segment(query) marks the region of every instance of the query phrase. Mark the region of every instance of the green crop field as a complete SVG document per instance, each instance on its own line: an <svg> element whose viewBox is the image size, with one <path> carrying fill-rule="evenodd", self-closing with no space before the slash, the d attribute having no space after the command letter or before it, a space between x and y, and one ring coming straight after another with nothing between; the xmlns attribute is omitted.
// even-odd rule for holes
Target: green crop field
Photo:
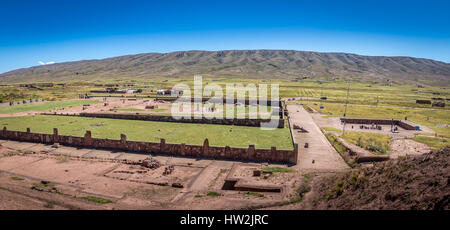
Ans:
<svg viewBox="0 0 450 230"><path fill-rule="evenodd" d="M388 82L375 82L353 81L349 83L343 80L319 79L315 80L311 79L292 81L280 79L273 80L265 79L252 79L225 77L219 77L211 78L203 77L203 85L212 84L219 85L222 89L225 96L227 84L232 84L241 83L244 87L250 84L257 86L261 84L268 84L267 96L271 96L271 92L270 88L271 84L279 85L279 95L281 98L286 97L303 97L307 100L314 101L320 101L320 97L327 97L327 102L340 103L344 103L346 100L347 88L350 92L349 103L353 104L374 105L385 105L415 107L431 107L431 105L416 104L415 100L419 99L426 100L432 100L432 98L450 98L450 89L437 86L427 86L424 88L418 88L417 85ZM106 87L95 86L95 84L131 84L134 86L118 87L120 88L143 89L144 93L129 95L101 94L92 94L95 96L106 96L110 95L128 97L138 97L156 96L161 97L161 95L155 95L156 90L161 89L169 89L178 84L185 84L193 89L193 78L174 78L130 79L116 80L105 78L82 82L72 81L67 81L67 86L63 86L46 87L41 90L32 88L20 87L18 85L0 86L0 101L6 102L10 100L16 100L35 98L55 99L74 98L81 94L89 93L92 89L105 89ZM245 93L241 89L240 93Z"/></svg>
<svg viewBox="0 0 450 230"><path fill-rule="evenodd" d="M11 130L25 131L29 127L32 132L45 133L52 133L54 128L58 128L59 134L63 135L84 136L86 130L90 130L93 137L116 139L120 139L120 133L126 134L128 140L158 142L163 138L169 143L180 143L202 145L205 138L208 138L210 145L215 146L246 147L252 144L257 148L269 148L274 146L278 149L293 149L289 128L270 130L263 130L258 127L232 126L220 125L159 122L127 120L94 118L73 117L46 115L38 115L34 116L10 117L0 118L0 123L1 127L5 126Z"/></svg>
<svg viewBox="0 0 450 230"><path fill-rule="evenodd" d="M47 111L51 110L71 107L76 106L80 106L86 104L91 104L98 103L101 101L95 100L68 100L64 101L49 101L41 103L35 103L37 102L16 105L10 106L0 106L0 114L16 113L23 112L28 112L32 111L36 112Z"/></svg>
<svg viewBox="0 0 450 230"><path fill-rule="evenodd" d="M349 90L348 104L371 105L382 105L393 106L410 107L431 108L431 104L417 104L415 100L425 100L438 101L431 98L450 98L450 90L445 88L433 87L419 88L413 85L403 85L395 84L389 85L378 83L351 82L350 85L345 82L339 81L324 81L320 83L308 81L299 83L285 84L280 84L280 94L284 97L302 97L302 101L307 101L322 102L321 97L326 97L326 103L347 103L347 90ZM447 106L439 109L449 109Z"/></svg>
<svg viewBox="0 0 450 230"><path fill-rule="evenodd" d="M19 85L0 86L0 103L5 103L5 102L22 100L31 99L41 98L46 100L69 99L78 98L78 94L83 94L89 92L92 88L84 83L73 83L65 87L56 85L53 87L42 87L41 89L22 87L17 86Z"/></svg>

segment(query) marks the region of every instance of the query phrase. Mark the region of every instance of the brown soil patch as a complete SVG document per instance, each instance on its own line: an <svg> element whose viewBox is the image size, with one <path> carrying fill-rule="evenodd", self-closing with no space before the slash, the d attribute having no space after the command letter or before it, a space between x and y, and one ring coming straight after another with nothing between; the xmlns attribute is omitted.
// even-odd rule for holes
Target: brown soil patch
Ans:
<svg viewBox="0 0 450 230"><path fill-rule="evenodd" d="M1 209L41 209L49 202L55 201L55 205L48 205L47 206L58 209L113 209L129 209L144 208L148 209L161 208L181 192L180 188L172 188L170 182L186 183L201 170L197 168L175 166L175 170L169 175L163 176L169 184L163 186L147 183L148 181L156 178L163 173L164 166L154 170L142 170L140 166L120 163L120 161L87 159L43 154L24 154L19 152L14 154L4 154L0 159L0 170L3 180L9 183L1 183L0 190L0 198L2 202ZM42 186L40 181L48 181L58 194L47 191L37 191L30 188L37 185ZM100 204L80 198L92 196L109 200L113 203ZM64 204L74 199L71 205L56 205L60 202ZM0 153L10 152L3 147L0 147ZM115 178L105 176L105 174L117 174ZM13 201L4 203L3 198L7 201L9 196ZM52 196L47 199L43 199L44 196ZM117 173L113 171L123 171ZM35 194L30 197L30 193ZM86 201L90 205L85 205Z"/></svg>
<svg viewBox="0 0 450 230"><path fill-rule="evenodd" d="M140 183L159 184L165 184L170 185L174 183L179 183L183 185L190 181L188 180L200 172L200 169L198 168L179 166L174 166L174 169L172 173L168 175L164 175L165 168L166 167L162 166L156 169L151 169L147 168L137 165L129 165L121 164L120 166L109 172L104 175L108 177L121 180L125 180L132 181Z"/></svg>
<svg viewBox="0 0 450 230"><path fill-rule="evenodd" d="M241 165L243 166L238 167L231 177L239 179L245 181L246 184L261 186L271 186L275 185L283 187L292 187L292 184L296 182L297 177L293 177L293 175L296 175L295 171L291 172L275 172L266 174L262 173L261 176L253 176L253 172L256 170L263 171L265 167L259 166L245 165Z"/></svg>
<svg viewBox="0 0 450 230"><path fill-rule="evenodd" d="M392 141L391 145L391 149L392 151L390 155L391 158L397 158L401 156L412 155L419 155L427 153L431 151L431 148L425 144L416 142L416 141L409 139L397 139Z"/></svg>

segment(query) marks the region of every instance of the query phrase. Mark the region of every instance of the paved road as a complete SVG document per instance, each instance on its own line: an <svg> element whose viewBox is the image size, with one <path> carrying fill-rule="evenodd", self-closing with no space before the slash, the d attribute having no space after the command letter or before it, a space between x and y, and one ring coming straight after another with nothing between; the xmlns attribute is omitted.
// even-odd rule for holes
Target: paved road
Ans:
<svg viewBox="0 0 450 230"><path fill-rule="evenodd" d="M339 171L349 169L349 167L328 141L317 125L316 125L311 116L301 105L289 104L288 103L287 108L289 112L291 127L295 124L306 129L309 133L298 133L297 130L293 130L294 140L299 146L299 154L297 167L301 170L326 171ZM309 144L309 148L304 148L305 143Z"/></svg>

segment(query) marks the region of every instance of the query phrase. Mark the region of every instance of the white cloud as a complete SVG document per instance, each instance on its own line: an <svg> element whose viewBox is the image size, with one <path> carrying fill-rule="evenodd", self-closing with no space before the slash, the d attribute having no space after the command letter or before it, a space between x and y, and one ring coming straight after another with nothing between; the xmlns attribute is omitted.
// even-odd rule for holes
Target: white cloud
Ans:
<svg viewBox="0 0 450 230"><path fill-rule="evenodd" d="M52 61L50 62L45 62L47 63L40 61L38 63L41 65L47 65L54 64L56 63Z"/></svg>

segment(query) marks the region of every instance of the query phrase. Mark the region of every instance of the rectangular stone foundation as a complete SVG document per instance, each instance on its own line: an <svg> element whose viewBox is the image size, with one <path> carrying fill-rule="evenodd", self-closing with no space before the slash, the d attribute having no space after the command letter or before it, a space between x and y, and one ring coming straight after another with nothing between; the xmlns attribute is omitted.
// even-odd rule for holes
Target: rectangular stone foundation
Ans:
<svg viewBox="0 0 450 230"><path fill-rule="evenodd" d="M231 125L241 126L260 127L264 126L264 123L268 123L271 122L271 119L239 119L235 118L235 119L199 118L201 119L178 117L173 116L157 115L150 115L128 114L99 113L91 113L69 114L59 114L43 113L40 115L48 115L67 116L86 117L103 118L114 119L137 120L149 121L166 122L190 123L203 124ZM284 128L284 119L275 119L276 128Z"/></svg>
<svg viewBox="0 0 450 230"><path fill-rule="evenodd" d="M340 118L341 122L345 122L347 124L364 124L387 125L391 125L398 126L406 130L415 130L416 125L411 122L406 121L402 120L390 119L380 119L360 118Z"/></svg>

